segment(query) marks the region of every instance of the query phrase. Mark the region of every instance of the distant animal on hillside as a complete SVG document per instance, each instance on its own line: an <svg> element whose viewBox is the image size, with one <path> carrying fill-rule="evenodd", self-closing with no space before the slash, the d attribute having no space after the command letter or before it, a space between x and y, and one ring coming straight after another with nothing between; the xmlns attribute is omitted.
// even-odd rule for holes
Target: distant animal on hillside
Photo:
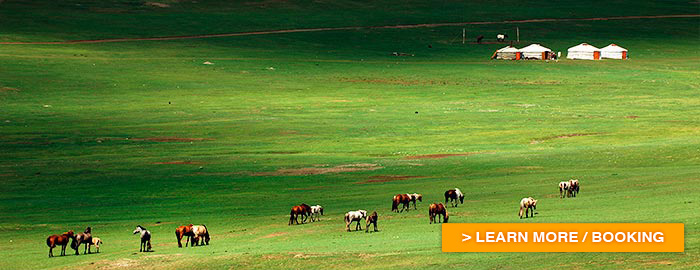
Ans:
<svg viewBox="0 0 700 270"><path fill-rule="evenodd" d="M442 215L443 219L442 223L447 223L449 218L447 211L445 207L442 203L434 203L429 206L429 216L430 224L435 223L439 223L440 221L439 216Z"/></svg>
<svg viewBox="0 0 700 270"><path fill-rule="evenodd" d="M484 37L483 35L480 35L476 37L476 42L480 44L482 40Z"/></svg>
<svg viewBox="0 0 700 270"><path fill-rule="evenodd" d="M464 200L464 195L459 188L455 188L455 189L448 190L444 193L445 199L445 203L446 203L450 202L453 207L457 207L459 203L463 204Z"/></svg>
<svg viewBox="0 0 700 270"><path fill-rule="evenodd" d="M580 185L578 179L570 179L569 182L569 192L571 196L576 197L576 196L579 192Z"/></svg>
<svg viewBox="0 0 700 270"><path fill-rule="evenodd" d="M367 212L364 210L358 210L356 211L351 211L346 213L344 219L344 220L346 224L346 229L349 233L350 229L350 224L352 224L352 222L357 222L356 226L356 230L361 230L361 225L360 221L367 218Z"/></svg>
<svg viewBox="0 0 700 270"><path fill-rule="evenodd" d="M52 252L53 248L57 246L61 246L61 252L60 256L65 256L65 252L66 248L71 240L75 238L74 232L73 230L69 230L69 231L60 235L57 235L59 234L49 236L46 241L47 245L50 249L49 250L48 256L49 258L54 257L53 253Z"/></svg>
<svg viewBox="0 0 700 270"><path fill-rule="evenodd" d="M138 224L136 228L133 232L133 234L140 234L140 252L147 252L151 251L152 248L151 243L151 233L145 228Z"/></svg>
<svg viewBox="0 0 700 270"><path fill-rule="evenodd" d="M210 237L209 232L206 226L207 225L201 224L203 225L196 225L192 227L193 237L191 246L208 245L210 241ZM201 244L200 242L201 239Z"/></svg>
<svg viewBox="0 0 700 270"><path fill-rule="evenodd" d="M306 210L303 206L299 205L297 206L293 206L291 209L290 213L290 217L288 225L292 225L294 223L299 224L299 223L298 219L300 215L302 218L302 225L304 221L307 214Z"/></svg>
<svg viewBox="0 0 700 270"><path fill-rule="evenodd" d="M507 40L508 36L507 34L498 34L497 36L497 40L498 42L502 42L505 41L506 38Z"/></svg>
<svg viewBox="0 0 700 270"><path fill-rule="evenodd" d="M404 210L409 211L410 209L411 196L407 194L398 194L393 197L392 206L392 211L400 212L403 212ZM398 205L402 205L401 210L399 211Z"/></svg>
<svg viewBox="0 0 700 270"><path fill-rule="evenodd" d="M417 210L416 204L416 200L422 202L422 194L412 193L414 194L406 194L411 198L411 202L413 202L414 208L415 209Z"/></svg>
<svg viewBox="0 0 700 270"><path fill-rule="evenodd" d="M525 213L525 218L529 217L528 216L528 211L530 211L530 217L534 217L534 211L536 210L537 200L536 200L531 197L527 197L529 198L523 198L520 203L520 207L519 216L522 220L523 212Z"/></svg>
<svg viewBox="0 0 700 270"><path fill-rule="evenodd" d="M96 249L96 253L99 253L100 251L100 245L103 243L101 239L96 237L93 237L92 239L92 243L89 245L94 245Z"/></svg>
<svg viewBox="0 0 700 270"><path fill-rule="evenodd" d="M89 249L92 242L91 227L87 227L83 233L80 233L75 236L72 241L71 246L75 251L75 255L79 255L79 248L81 244L84 244L84 254L92 253Z"/></svg>
<svg viewBox="0 0 700 270"><path fill-rule="evenodd" d="M567 181L563 181L559 183L560 198L569 197L569 193L570 189L569 188L569 182Z"/></svg>
<svg viewBox="0 0 700 270"><path fill-rule="evenodd" d="M176 229L175 233L177 238L178 246L179 248L183 248L182 247L181 241L183 237L187 237L186 240L186 247L191 241L191 237L195 236L194 235L192 231L193 224L191 224L184 226L180 226Z"/></svg>
<svg viewBox="0 0 700 270"><path fill-rule="evenodd" d="M312 223L315 219L316 221L320 220L320 216L323 215L323 211L324 211L323 207L319 205L314 205L316 206L311 206L311 219Z"/></svg>
<svg viewBox="0 0 700 270"><path fill-rule="evenodd" d="M368 232L371 223L372 224L374 225L374 232L377 232L377 225L378 215L376 211L375 211L367 217L366 222L366 232Z"/></svg>

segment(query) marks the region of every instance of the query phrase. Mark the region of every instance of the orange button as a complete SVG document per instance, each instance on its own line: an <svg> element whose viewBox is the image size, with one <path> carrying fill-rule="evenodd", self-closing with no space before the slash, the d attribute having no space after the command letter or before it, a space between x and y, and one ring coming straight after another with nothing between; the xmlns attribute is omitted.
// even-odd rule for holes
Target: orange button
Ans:
<svg viewBox="0 0 700 270"><path fill-rule="evenodd" d="M444 223L442 227L442 252L449 252L684 252L684 224L680 223L527 223Z"/></svg>

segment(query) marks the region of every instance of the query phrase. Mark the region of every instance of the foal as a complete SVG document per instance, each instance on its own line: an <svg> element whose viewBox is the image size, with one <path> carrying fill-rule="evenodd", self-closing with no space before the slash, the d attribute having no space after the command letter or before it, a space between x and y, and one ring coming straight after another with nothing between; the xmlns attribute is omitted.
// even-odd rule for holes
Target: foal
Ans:
<svg viewBox="0 0 700 270"><path fill-rule="evenodd" d="M75 238L73 230L69 230L69 231L60 235L52 235L47 238L46 242L48 247L50 248L48 256L49 258L54 257L53 253L52 252L53 248L57 246L61 246L61 256L65 256L65 251L68 244L70 240Z"/></svg>
<svg viewBox="0 0 700 270"><path fill-rule="evenodd" d="M377 232L377 225L378 215L376 211L375 210L372 214L367 217L366 224L366 232L368 232L371 223L372 224L374 225L374 231Z"/></svg>
<svg viewBox="0 0 700 270"><path fill-rule="evenodd" d="M520 203L519 217L522 219L523 213L523 209L524 211L526 219L528 216L528 209L530 212L530 217L534 217L534 212L536 209L537 200L536 200L531 197L527 197L529 198L523 198Z"/></svg>

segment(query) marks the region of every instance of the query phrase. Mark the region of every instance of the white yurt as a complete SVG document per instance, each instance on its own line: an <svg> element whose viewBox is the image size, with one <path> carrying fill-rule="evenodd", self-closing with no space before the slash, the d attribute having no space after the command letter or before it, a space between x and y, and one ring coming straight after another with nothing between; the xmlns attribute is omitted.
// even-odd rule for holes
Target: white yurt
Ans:
<svg viewBox="0 0 700 270"><path fill-rule="evenodd" d="M601 49L601 58L618 59L627 59L627 52L628 50L619 46L615 44L611 44Z"/></svg>
<svg viewBox="0 0 700 270"><path fill-rule="evenodd" d="M554 55L554 54L551 49L544 47L539 44L532 44L530 45L525 47L521 49L520 50L523 59L538 59L545 60L552 59Z"/></svg>
<svg viewBox="0 0 700 270"><path fill-rule="evenodd" d="M520 60L521 56L521 54L520 50L512 46L507 46L498 50L493 54L492 59L511 60Z"/></svg>
<svg viewBox="0 0 700 270"><path fill-rule="evenodd" d="M600 60L601 56L601 50L596 47L586 43L582 43L568 49L567 54L567 59L573 59L594 60Z"/></svg>

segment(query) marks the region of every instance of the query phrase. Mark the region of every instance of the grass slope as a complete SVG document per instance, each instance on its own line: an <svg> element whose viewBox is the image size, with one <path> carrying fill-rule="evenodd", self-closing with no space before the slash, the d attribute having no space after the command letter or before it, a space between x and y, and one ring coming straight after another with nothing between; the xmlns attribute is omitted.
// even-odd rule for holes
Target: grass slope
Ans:
<svg viewBox="0 0 700 270"><path fill-rule="evenodd" d="M461 45L461 27L319 32L193 40L72 45L3 45L0 57L0 227L6 231L6 243L0 246L1 268L84 268L130 266L144 268L318 267L511 268L655 267L696 268L700 246L697 204L700 162L698 23L698 18L518 24L525 42L537 42L559 51L584 41L601 47L613 42L630 49L631 61L495 62L487 59L501 45ZM659 4L618 1L605 9L590 6L519 3L521 13L503 13L501 7L482 1L433 5L410 0L394 6L381 2L284 3L170 2L170 8L147 7L136 1L6 1L0 4L2 41L39 41L230 32L283 28L514 19L680 14L698 13L698 5L681 1ZM467 198L464 205L450 210L451 222L685 222L687 252L680 254L634 253L535 254L519 253L441 254L439 225L428 225L427 206L452 187L461 187ZM102 254L46 259L45 236L70 229L81 230L88 225L105 241ZM210 247L177 249L172 231L178 224L205 223L213 233ZM342 213L359 208L380 212L379 233L343 232ZM301 202L324 205L327 210L322 222L287 227L288 208ZM421 192L425 197L417 212L390 213L390 197L402 192ZM155 253L137 254L138 238L130 232L138 223L153 231ZM559 200L556 183L572 177L582 179L581 197ZM526 195L541 199L535 219L517 220L517 202ZM516 25L468 26L469 33L491 35L513 29ZM357 171L294 176L294 170L331 171L340 165ZM409 155L472 153L437 159L406 159ZM394 51L414 53L414 57L392 57Z"/></svg>

